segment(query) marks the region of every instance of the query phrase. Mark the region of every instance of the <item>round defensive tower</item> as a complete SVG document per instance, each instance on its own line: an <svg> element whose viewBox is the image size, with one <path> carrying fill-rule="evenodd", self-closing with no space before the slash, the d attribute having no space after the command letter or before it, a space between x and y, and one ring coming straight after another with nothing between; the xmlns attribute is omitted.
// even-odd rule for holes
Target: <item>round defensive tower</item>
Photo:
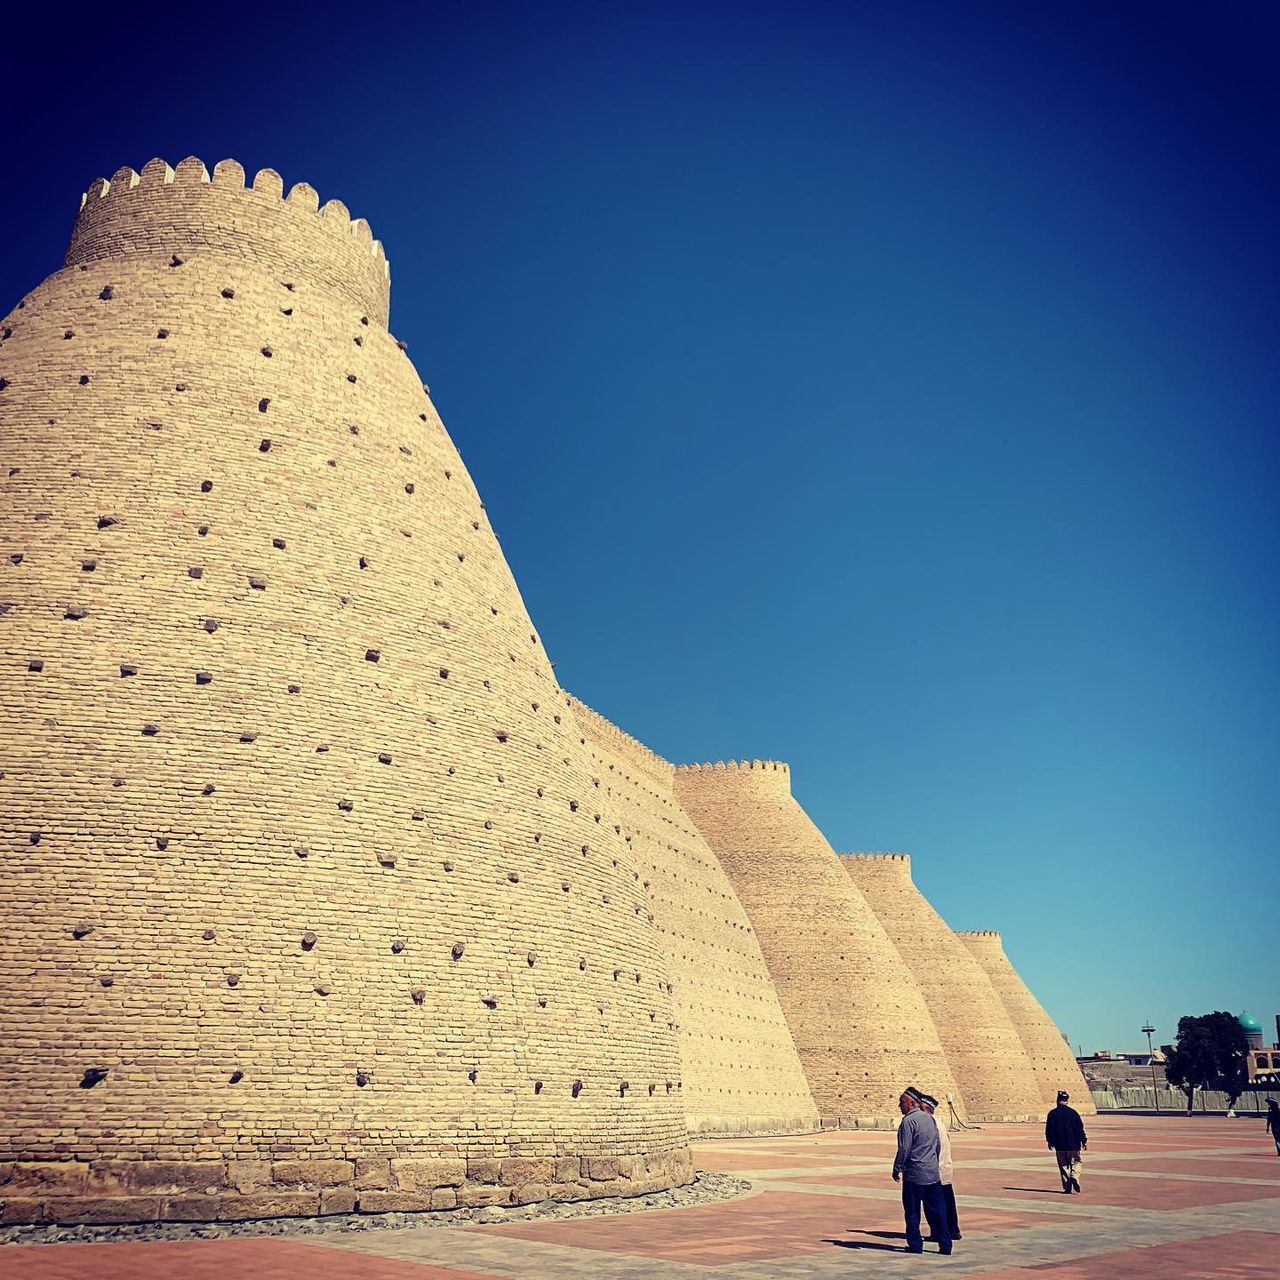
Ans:
<svg viewBox="0 0 1280 1280"><path fill-rule="evenodd" d="M966 1100L970 1119L1025 1120L1040 1115L1041 1090L1023 1045L986 972L936 912L912 880L910 856L898 853L880 854L840 854L842 866L857 885L919 983L948 1060Z"/></svg>
<svg viewBox="0 0 1280 1280"><path fill-rule="evenodd" d="M676 766L675 795L723 866L752 925L776 988L819 1111L824 1118L865 1125L889 1125L897 1118L896 1100L905 1086L914 1083L939 1095L951 1093L961 1107L962 1097L916 979L822 834L791 795L789 767L782 762L758 761Z"/></svg>
<svg viewBox="0 0 1280 1280"><path fill-rule="evenodd" d="M1 1190L5 1221L143 1221L419 1209L626 1193L668 1187L691 1177L668 970L628 846L593 805L592 769L473 484L405 352L387 330L389 269L367 225L301 183L284 198L279 175L193 161L121 171L88 191L64 263L0 324L0 838L6 896L0 910L0 1161L17 1161Z"/></svg>
<svg viewBox="0 0 1280 1280"><path fill-rule="evenodd" d="M1039 1085L1042 1104L1054 1105L1058 1091L1064 1089L1070 1093L1072 1105L1083 1114L1097 1113L1088 1086L1069 1046L1053 1021L1014 968L1003 949L1001 933L992 931L960 931L956 935L987 973L1009 1016L1029 1058Z"/></svg>

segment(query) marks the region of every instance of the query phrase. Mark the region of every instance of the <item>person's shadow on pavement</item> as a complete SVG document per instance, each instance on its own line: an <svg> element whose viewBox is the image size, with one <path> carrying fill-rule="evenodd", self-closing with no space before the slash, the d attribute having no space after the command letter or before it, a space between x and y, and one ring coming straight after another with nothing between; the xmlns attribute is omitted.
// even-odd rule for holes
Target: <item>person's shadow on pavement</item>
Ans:
<svg viewBox="0 0 1280 1280"><path fill-rule="evenodd" d="M871 1241L855 1241L835 1239L824 1239L824 1243L848 1249L863 1250L873 1250L901 1252L903 1246Z"/></svg>

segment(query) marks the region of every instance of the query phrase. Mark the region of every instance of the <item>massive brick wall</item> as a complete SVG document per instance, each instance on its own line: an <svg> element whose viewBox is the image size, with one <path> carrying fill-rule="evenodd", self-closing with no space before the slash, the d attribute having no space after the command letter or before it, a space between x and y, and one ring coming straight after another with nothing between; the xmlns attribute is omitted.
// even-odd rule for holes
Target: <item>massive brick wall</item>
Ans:
<svg viewBox="0 0 1280 1280"><path fill-rule="evenodd" d="M904 854L841 854L841 864L856 883L919 984L950 1065L964 1095L971 1119L1025 1119L1040 1114L1041 1093L1034 1071L1010 1018L985 971L912 882L910 858Z"/></svg>
<svg viewBox="0 0 1280 1280"><path fill-rule="evenodd" d="M866 1124L893 1123L897 1098L906 1084L922 1081L964 1103L918 985L862 895L819 830L791 795L789 769L784 763L755 761L731 764L676 766L675 795L724 867L754 929L776 987L817 1105L824 1117Z"/></svg>
<svg viewBox="0 0 1280 1280"><path fill-rule="evenodd" d="M722 867L673 794L673 766L577 700L569 704L598 770L599 791L630 847L664 945L671 978L682 1059L683 1097L687 1124L693 1132L738 1133L790 1132L815 1129L819 1117L755 933Z"/></svg>
<svg viewBox="0 0 1280 1280"><path fill-rule="evenodd" d="M1053 1105L1058 1090L1065 1089L1070 1093L1072 1106L1083 1113L1093 1114L1096 1110L1082 1074L1069 1046L1050 1017L1017 973L1004 952L1000 933L988 931L957 932L959 938L986 971L1003 1003L1027 1053L1040 1086L1041 1102Z"/></svg>
<svg viewBox="0 0 1280 1280"><path fill-rule="evenodd" d="M402 1209L596 1195L667 1186L690 1176L669 972L630 845L595 816L594 765L583 747L472 482L409 361L386 328L387 266L364 224L264 170L247 191L239 165L184 162L174 172L159 161L92 187L63 268L25 297L0 325L0 850L5 891L0 932L0 1162L5 1220L98 1221Z"/></svg>

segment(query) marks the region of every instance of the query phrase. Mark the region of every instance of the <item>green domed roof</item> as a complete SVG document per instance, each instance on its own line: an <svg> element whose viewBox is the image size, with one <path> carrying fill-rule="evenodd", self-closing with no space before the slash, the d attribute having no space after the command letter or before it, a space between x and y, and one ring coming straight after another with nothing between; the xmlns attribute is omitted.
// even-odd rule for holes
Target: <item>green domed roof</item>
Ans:
<svg viewBox="0 0 1280 1280"><path fill-rule="evenodd" d="M1239 1016L1238 1021L1240 1025L1244 1030L1252 1032L1261 1032L1261 1025L1257 1019L1247 1012L1242 1012Z"/></svg>

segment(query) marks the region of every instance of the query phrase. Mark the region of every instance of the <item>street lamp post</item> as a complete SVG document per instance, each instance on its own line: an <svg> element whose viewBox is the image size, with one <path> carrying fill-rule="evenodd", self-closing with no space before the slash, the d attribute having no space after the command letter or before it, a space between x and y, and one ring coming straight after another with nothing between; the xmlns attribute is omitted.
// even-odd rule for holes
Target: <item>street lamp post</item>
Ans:
<svg viewBox="0 0 1280 1280"><path fill-rule="evenodd" d="M1152 1041L1152 1036L1156 1028L1151 1025L1149 1021L1139 1030L1147 1036L1149 1051L1149 1064L1151 1072L1153 1088L1153 1097L1156 1114L1160 1113Z"/></svg>

